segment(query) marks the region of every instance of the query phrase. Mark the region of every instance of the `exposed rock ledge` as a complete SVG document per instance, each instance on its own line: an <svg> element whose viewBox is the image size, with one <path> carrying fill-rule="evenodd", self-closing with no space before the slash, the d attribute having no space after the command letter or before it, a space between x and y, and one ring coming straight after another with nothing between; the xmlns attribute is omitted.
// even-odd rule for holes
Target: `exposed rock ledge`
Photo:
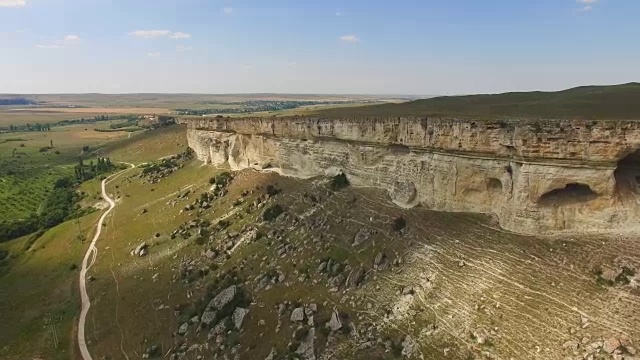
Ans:
<svg viewBox="0 0 640 360"><path fill-rule="evenodd" d="M640 169L640 123L632 121L497 121L492 122L427 118L324 119L295 117L285 118L217 118L179 119L188 125L188 143L201 161L218 165L226 163L233 169L251 168L276 170L285 175L304 178L345 172L353 184L385 188L397 204L408 207L420 205L436 210L495 213L504 228L521 233L536 233L566 230L588 231L624 228L637 225L640 214L638 182Z"/></svg>

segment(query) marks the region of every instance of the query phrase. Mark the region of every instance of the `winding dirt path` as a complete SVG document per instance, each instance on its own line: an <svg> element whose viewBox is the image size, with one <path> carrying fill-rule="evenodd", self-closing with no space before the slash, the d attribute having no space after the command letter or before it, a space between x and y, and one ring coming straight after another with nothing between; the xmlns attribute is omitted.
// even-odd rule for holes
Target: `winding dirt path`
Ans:
<svg viewBox="0 0 640 360"><path fill-rule="evenodd" d="M84 257L79 278L79 285L82 305L80 317L78 325L78 343L83 360L93 360L86 345L85 332L85 323L87 314L91 304L86 288L86 274L89 268L95 263L98 251L95 245L100 236L104 221L107 215L112 211L115 206L115 201L109 197L106 191L106 183L114 179L122 173L135 167L135 165L127 163L132 168L123 170L104 179L101 184L101 188L102 198L109 203L109 207L101 216L97 224L96 232ZM88 264L90 259L90 264Z"/></svg>

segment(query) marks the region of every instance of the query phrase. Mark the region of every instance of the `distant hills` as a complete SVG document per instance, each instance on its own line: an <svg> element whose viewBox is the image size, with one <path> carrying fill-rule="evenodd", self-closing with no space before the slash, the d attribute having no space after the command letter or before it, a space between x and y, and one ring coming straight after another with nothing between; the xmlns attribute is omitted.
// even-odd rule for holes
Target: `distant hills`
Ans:
<svg viewBox="0 0 640 360"><path fill-rule="evenodd" d="M543 118L547 119L562 118L617 120L624 119L640 119L640 83L628 83L628 84L605 86L584 86L556 92L513 92L500 94L457 96L445 96L394 104L330 109L319 111L316 115L325 116L448 116L466 118L491 119L514 118Z"/></svg>

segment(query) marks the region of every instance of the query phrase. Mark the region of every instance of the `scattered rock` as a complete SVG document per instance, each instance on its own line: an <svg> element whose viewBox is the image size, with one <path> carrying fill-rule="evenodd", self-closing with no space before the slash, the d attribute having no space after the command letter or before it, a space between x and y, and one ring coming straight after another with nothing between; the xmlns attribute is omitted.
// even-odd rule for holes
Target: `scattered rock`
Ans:
<svg viewBox="0 0 640 360"><path fill-rule="evenodd" d="M614 352L621 345L620 341L616 338L612 337L604 342L603 348L606 352L610 354Z"/></svg>
<svg viewBox="0 0 640 360"><path fill-rule="evenodd" d="M201 323L206 325L207 326L208 326L215 320L216 316L216 312L214 311L206 311L202 314L201 319Z"/></svg>
<svg viewBox="0 0 640 360"><path fill-rule="evenodd" d="M408 358L413 356L416 352L416 344L415 342L410 335L407 335L402 343L402 350L401 352L402 356L406 357Z"/></svg>
<svg viewBox="0 0 640 360"><path fill-rule="evenodd" d="M314 344L315 338L315 328L312 327L307 334L300 344L296 351L297 354L301 356L302 359L307 360L316 360Z"/></svg>
<svg viewBox="0 0 640 360"><path fill-rule="evenodd" d="M187 333L189 325L189 324L190 323L186 322L179 327L178 332L179 335L183 336Z"/></svg>
<svg viewBox="0 0 640 360"><path fill-rule="evenodd" d="M244 308L239 308L239 307L234 310L232 317L236 329L241 329L243 321L246 315L248 314L249 310Z"/></svg>
<svg viewBox="0 0 640 360"><path fill-rule="evenodd" d="M293 310L290 317L290 321L295 322L300 322L304 321L304 311L303 307L298 307Z"/></svg>
<svg viewBox="0 0 640 360"><path fill-rule="evenodd" d="M217 310L221 310L222 308L233 300L237 292L237 288L236 285L232 285L227 288L223 290L207 305L206 309L209 310L213 309Z"/></svg>
<svg viewBox="0 0 640 360"><path fill-rule="evenodd" d="M342 324L339 314L337 310L334 310L332 314L331 318L327 324L325 325L332 331L336 331L341 329L343 325Z"/></svg>
<svg viewBox="0 0 640 360"><path fill-rule="evenodd" d="M360 284L364 278L365 271L363 267L358 267L353 269L352 269L348 276L346 283L349 288L354 288L360 285Z"/></svg>
<svg viewBox="0 0 640 360"><path fill-rule="evenodd" d="M370 237L370 233L369 232L366 228L361 228L355 236L352 245L354 247L356 247L362 244L367 241Z"/></svg>

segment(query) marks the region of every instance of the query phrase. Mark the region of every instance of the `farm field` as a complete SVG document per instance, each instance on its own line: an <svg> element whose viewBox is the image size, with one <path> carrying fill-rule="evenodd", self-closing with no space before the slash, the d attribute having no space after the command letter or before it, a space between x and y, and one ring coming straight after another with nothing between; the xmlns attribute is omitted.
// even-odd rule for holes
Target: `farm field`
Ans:
<svg viewBox="0 0 640 360"><path fill-rule="evenodd" d="M0 134L0 201L3 205L0 209L0 220L18 219L26 217L31 213L38 210L40 204L51 189L55 180L62 177L73 175L73 167L78 163L78 157L86 145L91 149L99 148L110 142L127 138L130 134L124 131L108 132L99 132L94 129L105 129L109 127L109 122L92 124L82 124L50 128L52 131L40 132L17 132ZM92 160L86 159L87 163Z"/></svg>

